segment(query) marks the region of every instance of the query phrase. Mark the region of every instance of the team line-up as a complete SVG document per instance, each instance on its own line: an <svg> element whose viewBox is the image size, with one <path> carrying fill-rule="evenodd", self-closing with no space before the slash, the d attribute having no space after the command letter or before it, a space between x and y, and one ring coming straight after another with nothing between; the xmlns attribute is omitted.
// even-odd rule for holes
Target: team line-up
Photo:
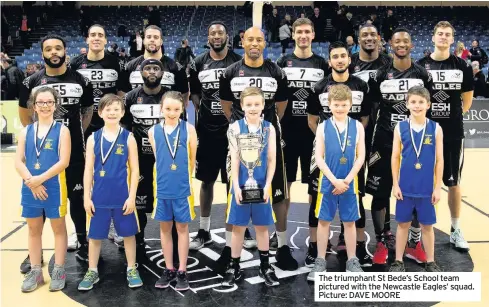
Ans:
<svg viewBox="0 0 489 307"><path fill-rule="evenodd" d="M226 244L214 269L223 276L222 285L231 287L244 276L239 263L242 248L258 248L260 259L259 275L267 286L278 286L279 281L269 261L269 249L276 249L276 266L284 270L297 270L298 264L287 245L286 225L290 199L289 190L301 162L302 182L308 184L310 241L304 265L312 268L306 279L314 281L316 273L326 271L326 252L332 248L328 240L330 224L338 210L342 226L337 251L347 253L346 271L361 272L373 263L386 264L388 249L395 250L396 258L390 266L390 272L404 272L404 256L423 264L427 272L440 272L434 256L435 205L439 201L442 183L449 187L449 204L452 217L450 241L457 250L469 251L459 226L460 206L460 180L463 161L463 115L471 106L473 90L472 72L466 62L449 53L455 30L447 21L441 21L435 26L433 36L435 52L414 64L410 56L412 41L409 31L403 28L394 29L391 41L392 57L379 53L377 28L368 24L360 27L358 54L350 55L344 42L330 43L327 61L311 52L314 26L308 18L299 18L292 26L295 48L293 54L284 55L275 63L264 59L265 37L259 28L248 28L243 37L244 59L229 49L226 24L216 21L208 26L209 50L191 62L188 80L184 68L162 54L162 32L157 26L146 27L144 37L145 53L123 67L103 50L107 42L103 26L93 25L88 32L89 52L74 59L67 66L64 39L55 35L45 37L41 44L46 67L25 80L19 101L19 115L25 127L19 135L15 166L22 179L22 216L27 219L29 256L20 266L25 275L21 291L30 292L43 283L41 237L44 220L50 218L55 240L55 264L51 276L50 291L64 289L66 276L64 265L67 248L77 249L76 258L88 262L88 269L77 289L90 290L99 280L98 264L102 240L107 238L112 224L116 231L111 236L126 250L128 287L139 287L143 284L136 264L146 261L144 234L148 212L160 225L161 244L166 266L155 288L168 288L174 281L176 290L190 289L186 269L188 252L212 243L210 235L210 216L214 184L220 172L229 194L226 215ZM361 199L365 192L373 196L371 210L377 244L373 258L367 254L365 243L365 210ZM202 181L200 196L201 213L199 234L190 241L188 225L195 217L192 178L195 169L195 177ZM68 197L77 238L72 248L68 243L65 219ZM395 216L398 224L395 237L390 230L389 198L391 194L397 199ZM185 121L189 92L197 112L196 127ZM251 218L257 240L252 238L247 228ZM433 99L440 88L444 89L444 100ZM269 239L268 227L274 223L276 233ZM178 259L173 259L173 248L178 249Z"/></svg>

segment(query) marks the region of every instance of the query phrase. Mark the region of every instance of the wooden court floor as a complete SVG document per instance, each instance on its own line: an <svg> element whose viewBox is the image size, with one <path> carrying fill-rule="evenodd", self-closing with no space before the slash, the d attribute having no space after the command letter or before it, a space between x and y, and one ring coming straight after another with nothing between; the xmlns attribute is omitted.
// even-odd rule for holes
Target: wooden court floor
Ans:
<svg viewBox="0 0 489 307"><path fill-rule="evenodd" d="M52 293L48 291L49 276L47 263L43 267L46 284L32 293L26 294L21 293L20 288L23 276L19 271L19 266L27 254L27 228L23 220L20 216L20 193L21 181L14 168L14 153L9 152L0 154L0 185L1 193L0 200L1 210L0 227L1 231L0 254L1 269L0 288L1 306L63 306L68 307L80 305L62 292ZM489 149L466 149L465 160L462 182L462 188L463 198L461 223L465 238L470 242L470 255L474 263L474 272L481 272L482 280L482 301L478 303L440 303L439 306L489 306L489 157ZM450 226L450 217L447 202L447 191L445 187L438 207L436 228L448 234ZM45 263L53 256L54 240L47 222L43 236L43 246ZM294 183L291 190L292 202L307 203L307 189L305 185L298 183ZM216 183L215 190L215 203L225 203L225 185ZM200 188L200 181L194 180L194 190L197 195ZM67 215L68 232L74 228L71 220ZM370 206L370 198L366 197L365 204L367 210ZM395 212L394 201L391 199L391 213ZM367 224L372 222L367 213ZM196 200L198 206L198 196ZM305 205L304 210L308 210Z"/></svg>

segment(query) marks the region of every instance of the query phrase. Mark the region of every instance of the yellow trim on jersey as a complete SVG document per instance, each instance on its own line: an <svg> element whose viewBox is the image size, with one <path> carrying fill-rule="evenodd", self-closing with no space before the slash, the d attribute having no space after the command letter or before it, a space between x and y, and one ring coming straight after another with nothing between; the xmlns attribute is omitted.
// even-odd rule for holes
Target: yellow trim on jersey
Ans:
<svg viewBox="0 0 489 307"><path fill-rule="evenodd" d="M141 231L140 228L139 220L137 210L134 210L133 212L136 219L136 221L138 229L138 233Z"/></svg>
<svg viewBox="0 0 489 307"><path fill-rule="evenodd" d="M87 236L89 236L90 232L91 219L92 219L87 213L86 215L86 222Z"/></svg>
<svg viewBox="0 0 489 307"><path fill-rule="evenodd" d="M158 202L157 193L157 176L158 174L156 166L157 164L156 157L156 153L155 156L155 162L153 168L153 210L151 216L154 219L157 209Z"/></svg>
<svg viewBox="0 0 489 307"><path fill-rule="evenodd" d="M59 198L60 203L59 212L59 217L64 217L67 213L67 192L66 175L65 171L62 171L57 177L58 179L60 199Z"/></svg>
<svg viewBox="0 0 489 307"><path fill-rule="evenodd" d="M190 196L187 197L187 201L189 206L189 211L191 219L192 220L194 220L196 216L194 208L194 196L192 184L192 177L190 161L190 139L189 130L187 126L187 143L186 141L187 149L187 158L188 178L188 183L190 192Z"/></svg>
<svg viewBox="0 0 489 307"><path fill-rule="evenodd" d="M230 186L227 198L226 218L226 223L230 222L229 221L229 218L232 205L231 206L232 198L233 197L231 192L232 188L232 177L229 177L229 182Z"/></svg>
<svg viewBox="0 0 489 307"><path fill-rule="evenodd" d="M192 220L194 220L196 216L194 208L194 197L193 192L191 195L187 197L188 207L189 205L189 211L191 219Z"/></svg>

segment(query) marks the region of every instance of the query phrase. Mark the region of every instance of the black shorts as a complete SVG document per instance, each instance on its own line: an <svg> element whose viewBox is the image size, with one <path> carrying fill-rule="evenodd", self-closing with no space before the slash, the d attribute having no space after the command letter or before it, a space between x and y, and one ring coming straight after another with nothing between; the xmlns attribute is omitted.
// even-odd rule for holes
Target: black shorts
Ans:
<svg viewBox="0 0 489 307"><path fill-rule="evenodd" d="M393 182L392 177L391 159L392 153L392 146L385 146L380 142L375 142L372 146L370 157L367 159L368 167L367 179L366 181L365 192L375 197L384 198L389 198L391 194Z"/></svg>
<svg viewBox="0 0 489 307"><path fill-rule="evenodd" d="M222 183L227 183L226 162L228 151L228 141L225 135L221 135L213 137L211 136L199 137L196 158L196 178L204 183L215 182L217 179L220 171Z"/></svg>
<svg viewBox="0 0 489 307"><path fill-rule="evenodd" d="M458 140L448 140L443 142L444 166L443 183L448 187L456 186L460 184L461 176L464 160L464 139L460 139Z"/></svg>
<svg viewBox="0 0 489 307"><path fill-rule="evenodd" d="M301 183L309 183L309 171L311 160L313 146L314 136L310 130L309 133L311 135L306 134L300 135L304 137L295 136L285 139L285 146L283 150L286 170L287 182L295 182L297 179L298 160L300 159L301 171Z"/></svg>
<svg viewBox="0 0 489 307"><path fill-rule="evenodd" d="M79 202L83 207L83 198L84 192L83 181L85 164L85 160L79 160L77 161L70 161L69 165L65 170L67 190L69 201L70 199L70 204Z"/></svg>
<svg viewBox="0 0 489 307"><path fill-rule="evenodd" d="M139 169L140 175L139 182L136 195L136 208L139 210L143 210L147 213L151 213L153 211L154 197L154 177L154 168L155 160L154 155L146 154L139 152Z"/></svg>

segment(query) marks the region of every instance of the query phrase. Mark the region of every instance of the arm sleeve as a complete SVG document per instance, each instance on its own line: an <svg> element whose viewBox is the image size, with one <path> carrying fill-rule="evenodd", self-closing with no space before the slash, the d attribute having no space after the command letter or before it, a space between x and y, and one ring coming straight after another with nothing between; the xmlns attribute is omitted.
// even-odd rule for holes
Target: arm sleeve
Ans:
<svg viewBox="0 0 489 307"><path fill-rule="evenodd" d="M188 93L189 91L188 79L186 73L185 69L179 64L177 62L176 67L177 65L176 71L174 71L175 77L175 84L173 89L183 94Z"/></svg>
<svg viewBox="0 0 489 307"><path fill-rule="evenodd" d="M191 94L195 94L200 95L201 93L201 84L199 78L198 79L197 63L196 61L192 59L190 63L190 69L189 73L190 77L189 78L190 90Z"/></svg>
<svg viewBox="0 0 489 307"><path fill-rule="evenodd" d="M314 87L311 95L308 96L307 101L307 113L312 115L319 116L321 111L321 107L319 99L320 88L318 87L319 81Z"/></svg>
<svg viewBox="0 0 489 307"><path fill-rule="evenodd" d="M277 91L275 95L275 101L279 102L288 100L288 84L286 75L284 71L280 68L278 68L278 71L276 79L277 81Z"/></svg>
<svg viewBox="0 0 489 307"><path fill-rule="evenodd" d="M27 77L29 78L24 79L22 83L20 84L19 101L19 107L26 108L28 108L28 102L31 91L30 85L31 77Z"/></svg>

